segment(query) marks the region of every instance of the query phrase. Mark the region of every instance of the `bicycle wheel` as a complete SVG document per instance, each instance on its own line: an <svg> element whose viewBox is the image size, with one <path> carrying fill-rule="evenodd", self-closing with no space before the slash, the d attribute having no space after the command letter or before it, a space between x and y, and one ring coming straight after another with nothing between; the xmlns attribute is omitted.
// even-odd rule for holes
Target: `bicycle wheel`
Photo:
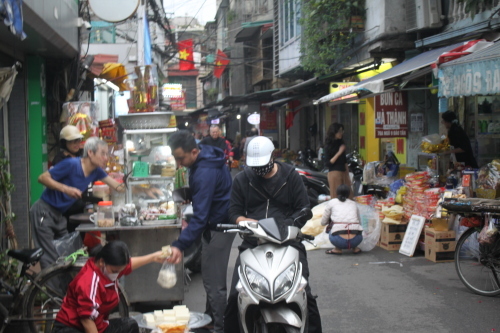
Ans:
<svg viewBox="0 0 500 333"><path fill-rule="evenodd" d="M495 296L500 294L500 248L500 242L495 242L490 245L481 245L478 241L480 230L475 228L469 228L459 239L455 252L455 265L459 278L468 289L477 294L485 296Z"/></svg>
<svg viewBox="0 0 500 333"><path fill-rule="evenodd" d="M30 320L30 328L32 333L47 332L51 332L54 320L59 310L68 287L70 283L80 270L80 266L55 266L54 268L41 273L44 275L37 279L37 283L32 285L25 295L25 302L23 308L24 317ZM129 317L129 312L128 305L125 297L120 297L120 302L118 307L110 313L114 316Z"/></svg>

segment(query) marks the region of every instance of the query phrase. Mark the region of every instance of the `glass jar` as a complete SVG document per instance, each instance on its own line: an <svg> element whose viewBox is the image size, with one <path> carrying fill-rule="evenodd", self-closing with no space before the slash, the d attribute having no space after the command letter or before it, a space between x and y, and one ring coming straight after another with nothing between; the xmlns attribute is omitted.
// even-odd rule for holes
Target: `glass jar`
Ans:
<svg viewBox="0 0 500 333"><path fill-rule="evenodd" d="M96 197L100 198L104 201L109 201L110 199L110 193L109 186L105 184L106 183L100 181L96 181L93 186L92 191L94 197Z"/></svg>
<svg viewBox="0 0 500 333"><path fill-rule="evenodd" d="M98 203L98 205L96 215L96 222L97 226L102 227L111 227L115 225L115 220L114 216L113 203L112 201L102 201Z"/></svg>
<svg viewBox="0 0 500 333"><path fill-rule="evenodd" d="M120 208L124 206L126 202L125 197L125 192L120 192L112 188L111 193L111 199L113 203L114 211L115 213L119 213L120 209ZM122 179L121 181L117 181L121 184L123 184L123 183ZM123 185L119 186L123 188Z"/></svg>

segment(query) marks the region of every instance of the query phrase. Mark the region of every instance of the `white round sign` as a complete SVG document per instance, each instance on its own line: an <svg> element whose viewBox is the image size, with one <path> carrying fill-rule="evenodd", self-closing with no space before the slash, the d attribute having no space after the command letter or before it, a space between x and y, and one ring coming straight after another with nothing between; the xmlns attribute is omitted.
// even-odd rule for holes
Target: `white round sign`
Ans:
<svg viewBox="0 0 500 333"><path fill-rule="evenodd" d="M138 7L140 0L89 0L90 8L91 6L93 12L100 18L105 21L110 22L119 22L127 19L133 15L136 11Z"/></svg>
<svg viewBox="0 0 500 333"><path fill-rule="evenodd" d="M249 123L253 125L258 125L260 122L260 114L256 113L252 114L247 117L248 124Z"/></svg>

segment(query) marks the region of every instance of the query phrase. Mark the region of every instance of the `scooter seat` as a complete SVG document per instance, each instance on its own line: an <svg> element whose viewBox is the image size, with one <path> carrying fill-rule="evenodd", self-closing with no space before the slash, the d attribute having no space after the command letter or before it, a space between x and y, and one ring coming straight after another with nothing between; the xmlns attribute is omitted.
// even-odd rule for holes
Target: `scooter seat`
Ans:
<svg viewBox="0 0 500 333"><path fill-rule="evenodd" d="M44 253L42 248L38 248L34 249L28 249L14 250L10 250L8 251L8 255L24 263L31 263L38 262L43 254Z"/></svg>

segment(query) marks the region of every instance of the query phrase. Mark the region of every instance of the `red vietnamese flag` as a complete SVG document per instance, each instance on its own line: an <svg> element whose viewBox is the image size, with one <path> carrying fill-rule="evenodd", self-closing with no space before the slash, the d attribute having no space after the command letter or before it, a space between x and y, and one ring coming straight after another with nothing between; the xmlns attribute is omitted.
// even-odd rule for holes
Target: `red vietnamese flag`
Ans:
<svg viewBox="0 0 500 333"><path fill-rule="evenodd" d="M218 49L216 58L215 63L214 71L214 75L216 78L220 78L226 67L230 62L230 61L226 54L220 50Z"/></svg>
<svg viewBox="0 0 500 333"><path fill-rule="evenodd" d="M193 40L191 39L186 39L188 40L178 41L179 59L180 59L179 64L179 70L184 71L192 70L195 69L193 54Z"/></svg>

